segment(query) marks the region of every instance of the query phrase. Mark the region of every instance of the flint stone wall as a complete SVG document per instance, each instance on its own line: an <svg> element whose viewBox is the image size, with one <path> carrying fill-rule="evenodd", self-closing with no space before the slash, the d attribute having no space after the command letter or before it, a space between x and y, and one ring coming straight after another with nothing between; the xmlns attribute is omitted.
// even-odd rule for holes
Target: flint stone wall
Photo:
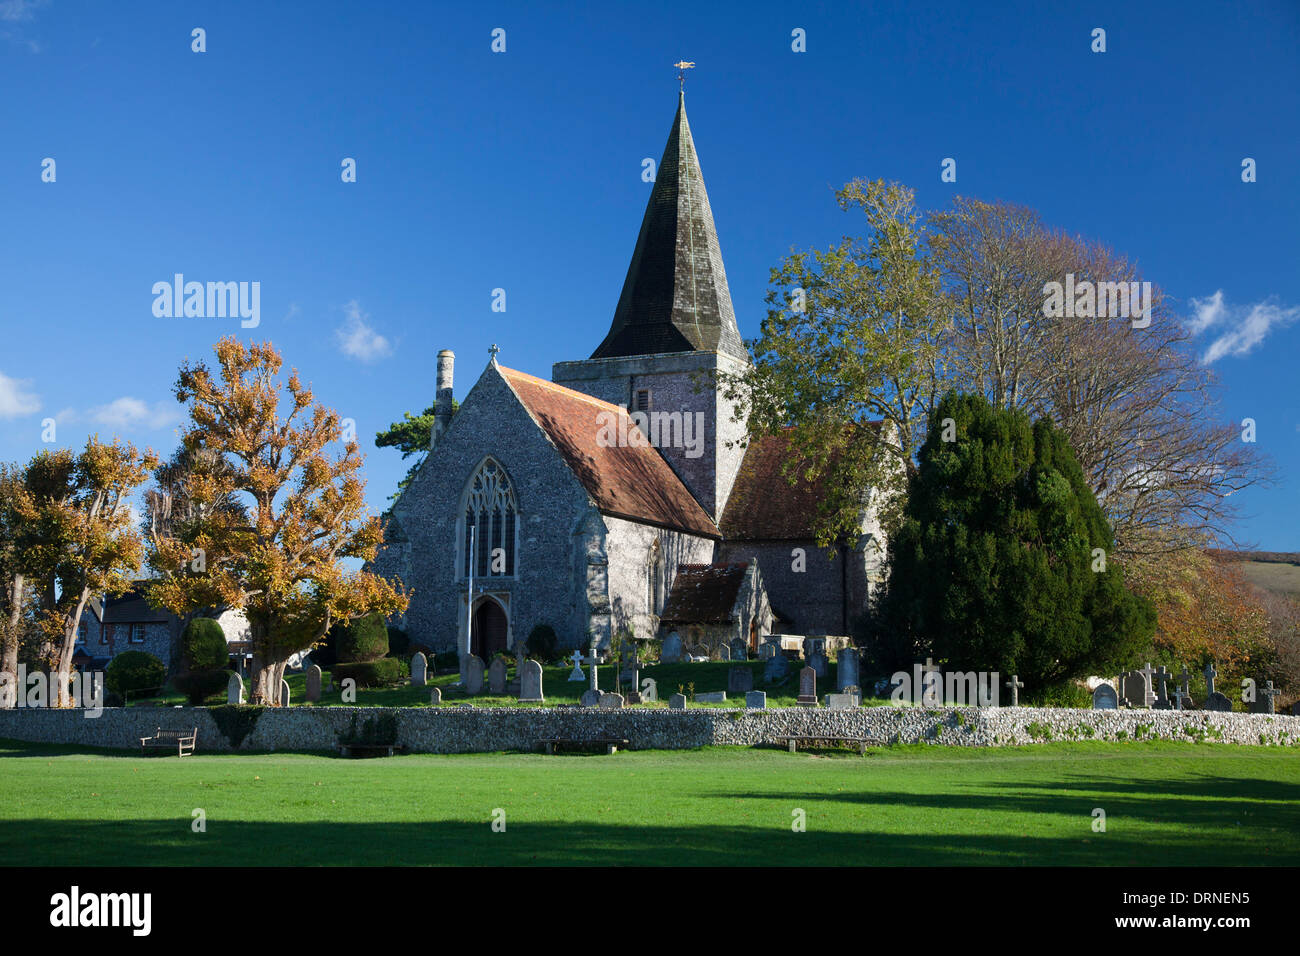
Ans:
<svg viewBox="0 0 1300 956"><path fill-rule="evenodd" d="M576 739L627 738L634 749L686 749L705 745L767 745L784 735L877 737L891 743L925 743L956 746L1002 746L1058 740L1195 740L1252 745L1300 746L1300 716L1166 711L1109 711L1021 708L949 708L873 707L850 710L775 708L759 711L708 708L604 710L557 707L497 708L444 706L419 708L300 707L262 710L251 732L240 742L239 751L332 751L350 729L363 727L369 718L393 718L397 744L419 753L455 753L536 750L538 740L550 736ZM229 752L235 750L207 708L136 708L106 708L99 718L87 719L80 710L19 709L0 711L0 738L119 749L137 749L141 738L158 729L198 729L198 752Z"/></svg>

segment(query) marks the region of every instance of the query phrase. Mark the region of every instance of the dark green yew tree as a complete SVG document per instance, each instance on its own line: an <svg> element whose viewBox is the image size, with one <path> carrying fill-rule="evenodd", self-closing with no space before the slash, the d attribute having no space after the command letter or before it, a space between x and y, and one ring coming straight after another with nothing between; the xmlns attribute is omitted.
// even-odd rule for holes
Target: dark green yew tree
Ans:
<svg viewBox="0 0 1300 956"><path fill-rule="evenodd" d="M892 669L931 656L947 670L996 671L1003 675L1018 674L1027 693L1126 663L1150 642L1156 620L1151 605L1126 589L1119 566L1111 562L1112 534L1066 439L1046 418L1033 424L1020 410L995 410L983 397L950 393L938 405L919 455L919 467L910 480L902 527L891 543L888 581L878 600L870 637L877 664Z"/></svg>

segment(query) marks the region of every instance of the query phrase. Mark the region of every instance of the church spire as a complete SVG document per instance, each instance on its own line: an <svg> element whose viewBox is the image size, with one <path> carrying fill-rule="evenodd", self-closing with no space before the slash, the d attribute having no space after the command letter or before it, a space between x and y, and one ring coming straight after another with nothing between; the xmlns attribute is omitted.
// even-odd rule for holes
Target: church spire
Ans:
<svg viewBox="0 0 1300 956"><path fill-rule="evenodd" d="M691 133L681 91L676 115L658 169L631 261L609 333L591 358L603 358L687 351L719 351L747 361L749 357L737 327L714 222Z"/></svg>

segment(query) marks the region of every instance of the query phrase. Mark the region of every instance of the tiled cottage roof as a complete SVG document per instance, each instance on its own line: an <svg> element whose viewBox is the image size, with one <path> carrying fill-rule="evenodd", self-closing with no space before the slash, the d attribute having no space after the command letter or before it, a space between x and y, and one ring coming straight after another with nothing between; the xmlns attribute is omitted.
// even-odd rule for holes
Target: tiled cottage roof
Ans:
<svg viewBox="0 0 1300 956"><path fill-rule="evenodd" d="M117 597L109 597L104 600L101 621L106 624L117 623L126 624L164 622L172 620L167 611L155 609L149 605L142 592L148 582L144 581L136 581L130 590Z"/></svg>
<svg viewBox="0 0 1300 956"><path fill-rule="evenodd" d="M684 564L679 567L659 621L664 624L723 624L731 621L739 592L748 568L746 562L708 565Z"/></svg>
<svg viewBox="0 0 1300 956"><path fill-rule="evenodd" d="M747 449L719 525L726 540L805 540L813 538L813 530L822 496L822 481L811 482L801 478L792 486L781 468L792 456L789 430L752 441ZM879 428L880 422L870 422L867 427Z"/></svg>
<svg viewBox="0 0 1300 956"><path fill-rule="evenodd" d="M713 538L721 537L716 525L658 452L648 445L619 444L601 440L604 421L617 422L617 436L637 430L625 409L528 374L497 365L499 371L534 420L542 428L602 513Z"/></svg>
<svg viewBox="0 0 1300 956"><path fill-rule="evenodd" d="M591 358L606 358L699 350L723 352L748 361L749 357L738 331L713 217L685 110L683 94L659 166L610 331Z"/></svg>

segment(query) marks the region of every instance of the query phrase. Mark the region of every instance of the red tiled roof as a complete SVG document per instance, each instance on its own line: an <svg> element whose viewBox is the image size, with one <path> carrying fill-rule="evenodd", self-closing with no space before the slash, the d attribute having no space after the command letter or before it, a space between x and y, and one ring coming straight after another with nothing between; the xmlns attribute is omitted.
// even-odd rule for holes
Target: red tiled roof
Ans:
<svg viewBox="0 0 1300 956"><path fill-rule="evenodd" d="M679 567L660 619L665 624L706 623L717 624L731 621L737 597L748 567L745 562L708 565L683 564Z"/></svg>
<svg viewBox="0 0 1300 956"><path fill-rule="evenodd" d="M801 477L793 486L782 472L782 465L791 458L789 429L750 442L719 524L726 540L806 540L814 537L813 530L822 496L821 482L810 482ZM879 428L880 422L870 422L868 427Z"/></svg>
<svg viewBox="0 0 1300 956"><path fill-rule="evenodd" d="M616 414L620 435L636 429L626 409L522 372L498 366L500 373L537 424L544 430L602 513L713 538L721 537L716 525L654 447L605 445L598 441L604 419L597 418L603 411Z"/></svg>

